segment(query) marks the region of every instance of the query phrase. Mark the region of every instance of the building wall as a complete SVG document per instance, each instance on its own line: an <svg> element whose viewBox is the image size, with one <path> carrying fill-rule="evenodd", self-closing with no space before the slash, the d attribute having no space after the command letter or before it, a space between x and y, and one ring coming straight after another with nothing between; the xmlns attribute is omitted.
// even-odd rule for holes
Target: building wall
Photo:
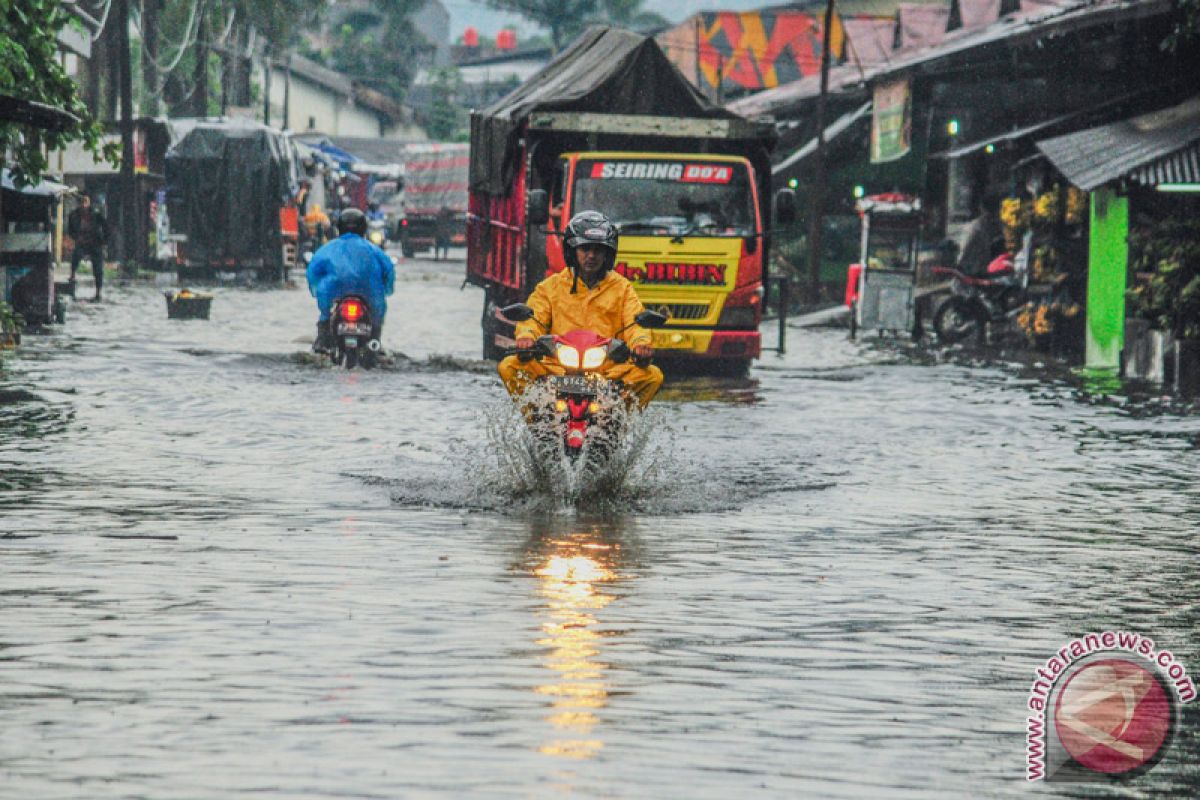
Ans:
<svg viewBox="0 0 1200 800"><path fill-rule="evenodd" d="M432 59L432 66L439 67L445 67L451 65L450 43L450 16L446 8L437 0L426 0L425 4L412 17L413 25L435 48Z"/></svg>
<svg viewBox="0 0 1200 800"><path fill-rule="evenodd" d="M282 69L273 69L270 89L272 125L278 127L286 125L296 132L313 131L336 136L353 136L378 137L385 134L380 128L379 117L372 111L356 106L351 98L314 83L296 74L291 77L288 120L284 120L284 106L287 76Z"/></svg>

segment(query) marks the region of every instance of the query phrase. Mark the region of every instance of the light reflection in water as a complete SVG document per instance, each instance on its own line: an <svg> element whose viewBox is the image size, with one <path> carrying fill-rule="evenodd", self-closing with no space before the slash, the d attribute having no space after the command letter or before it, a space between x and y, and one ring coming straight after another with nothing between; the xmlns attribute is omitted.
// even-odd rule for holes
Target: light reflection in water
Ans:
<svg viewBox="0 0 1200 800"><path fill-rule="evenodd" d="M609 688L605 675L608 665L599 660L604 635L595 629L597 620L593 613L608 605L615 597L604 590L604 585L619 578L614 566L619 550L619 543L602 541L593 531L544 540L546 553L534 571L539 581L539 592L547 602L547 619L542 626L544 636L536 642L548 650L542 661L553 673L552 680L534 689L550 699L551 713L545 718L554 730L552 739L539 747L541 753L571 759L587 759L597 754L604 744L596 730L600 720L596 713L608 704Z"/></svg>

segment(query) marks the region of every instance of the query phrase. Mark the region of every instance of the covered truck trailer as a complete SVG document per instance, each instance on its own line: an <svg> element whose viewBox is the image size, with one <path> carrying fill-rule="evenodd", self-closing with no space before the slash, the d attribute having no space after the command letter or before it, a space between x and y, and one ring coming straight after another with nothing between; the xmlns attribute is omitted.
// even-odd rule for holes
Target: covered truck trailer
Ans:
<svg viewBox="0 0 1200 800"><path fill-rule="evenodd" d="M457 246L465 245L468 192L469 144L464 143L415 143L406 145L404 149L405 168L404 211L397 233L405 256L410 258L417 252L434 249L439 226L446 226L450 244Z"/></svg>
<svg viewBox="0 0 1200 800"><path fill-rule="evenodd" d="M207 119L177 123L181 136L167 152L165 172L172 241L176 242L176 266L182 277L207 278L221 272L255 272L260 279L282 280L296 264L298 224L295 202L300 176L299 155L289 135L249 120Z"/></svg>
<svg viewBox="0 0 1200 800"><path fill-rule="evenodd" d="M471 117L470 199L467 220L467 280L485 289L482 328L484 357L495 358L512 342L512 325L498 313L505 304L524 300L538 281L564 268L561 233L573 213L595 209L611 217L621 232L616 270L632 281L645 306L668 313L668 326L653 332L658 359L740 370L761 353L760 323L766 296L771 196L769 155L776 139L772 123L748 120L709 102L675 69L652 39L618 29L592 27L522 87Z"/></svg>

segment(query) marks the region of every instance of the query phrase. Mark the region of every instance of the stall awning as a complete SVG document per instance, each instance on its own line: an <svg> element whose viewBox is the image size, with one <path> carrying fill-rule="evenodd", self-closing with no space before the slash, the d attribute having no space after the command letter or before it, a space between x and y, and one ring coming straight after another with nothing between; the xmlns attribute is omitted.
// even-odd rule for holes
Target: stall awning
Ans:
<svg viewBox="0 0 1200 800"><path fill-rule="evenodd" d="M825 128L824 138L827 144L851 128L855 122L865 117L871 112L872 102L866 102L857 109L842 116L832 124ZM815 137L772 168L772 173L777 175L793 167L797 164L815 154L817 147L817 140Z"/></svg>
<svg viewBox="0 0 1200 800"><path fill-rule="evenodd" d="M17 188L9 170L4 169L0 177L0 185L5 190L11 191L30 196L51 197L56 197L73 192L72 187L52 181L44 179L38 183L21 188Z"/></svg>
<svg viewBox="0 0 1200 800"><path fill-rule="evenodd" d="M1037 147L1070 182L1087 192L1113 181L1126 179L1146 185L1168 182L1193 182L1200 177L1200 95L1177 106L1156 112L1037 142Z"/></svg>

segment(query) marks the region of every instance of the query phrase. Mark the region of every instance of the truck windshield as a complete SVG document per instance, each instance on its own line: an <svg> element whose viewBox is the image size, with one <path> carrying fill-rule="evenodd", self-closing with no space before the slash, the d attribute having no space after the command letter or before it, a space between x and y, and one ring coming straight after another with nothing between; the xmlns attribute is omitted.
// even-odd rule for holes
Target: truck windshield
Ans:
<svg viewBox="0 0 1200 800"><path fill-rule="evenodd" d="M580 160L576 168L572 205L573 213L595 209L608 216L622 232L638 235L663 236L695 235L702 236L746 236L756 233L751 190L746 165L737 163L696 160L598 160Z"/></svg>

